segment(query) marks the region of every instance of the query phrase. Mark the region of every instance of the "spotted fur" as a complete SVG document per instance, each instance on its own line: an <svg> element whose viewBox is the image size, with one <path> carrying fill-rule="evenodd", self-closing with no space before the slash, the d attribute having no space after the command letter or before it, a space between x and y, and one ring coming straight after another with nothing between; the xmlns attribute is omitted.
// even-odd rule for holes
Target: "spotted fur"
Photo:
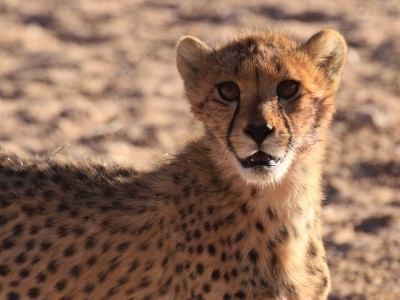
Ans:
<svg viewBox="0 0 400 300"><path fill-rule="evenodd" d="M177 48L177 62L194 115L204 123L204 130L173 158L162 162L151 171L138 172L129 166L108 165L94 161L71 159L56 156L46 160L22 159L1 149L0 157L0 298L9 300L22 299L198 299L228 300L239 299L326 299L330 288L329 274L321 239L320 206L322 195L320 189L321 167L327 131L334 110L333 103L345 57L346 44L336 31L326 30L315 35L305 43L299 43L277 32L257 32L243 35L225 44L212 48L192 37L181 38ZM277 93L277 85L284 80L294 80L299 89L295 99L281 99ZM228 101L221 96L221 85L224 81L232 84L225 88L232 95L236 95L237 87L240 96Z"/></svg>

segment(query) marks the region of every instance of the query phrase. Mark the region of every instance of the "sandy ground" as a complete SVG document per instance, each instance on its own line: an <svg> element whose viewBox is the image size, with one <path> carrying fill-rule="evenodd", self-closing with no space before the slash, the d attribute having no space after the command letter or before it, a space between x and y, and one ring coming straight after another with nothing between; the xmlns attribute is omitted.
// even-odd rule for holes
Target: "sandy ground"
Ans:
<svg viewBox="0 0 400 300"><path fill-rule="evenodd" d="M350 47L342 87L337 100L337 114L333 125L325 172L325 186L327 193L324 211L326 244L333 281L333 288L330 299L400 299L400 98L400 1L393 0L280 1L276 0L210 1L68 0L0 0L0 141L3 146L22 155L36 155L47 156L59 147L70 144L67 151L121 161L129 161L140 168L148 166L159 156L175 150L184 137L195 131L198 125L191 117L175 65L174 45L181 35L191 34L211 43L231 35L241 28L251 26L278 27L304 40L318 30L328 27L340 30L345 36Z"/></svg>

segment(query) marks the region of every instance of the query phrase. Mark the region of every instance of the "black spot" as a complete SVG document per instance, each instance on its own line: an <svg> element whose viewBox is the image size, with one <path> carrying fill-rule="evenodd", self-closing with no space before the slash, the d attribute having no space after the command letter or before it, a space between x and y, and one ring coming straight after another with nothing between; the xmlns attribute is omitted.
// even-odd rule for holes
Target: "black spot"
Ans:
<svg viewBox="0 0 400 300"><path fill-rule="evenodd" d="M251 262L256 263L258 261L259 257L258 253L257 252L253 247L249 252L248 255Z"/></svg>
<svg viewBox="0 0 400 300"><path fill-rule="evenodd" d="M6 265L2 264L4 265L0 265L0 276L6 277L5 276L10 272L10 268Z"/></svg>
<svg viewBox="0 0 400 300"><path fill-rule="evenodd" d="M272 253L270 258L270 262L272 267L272 272L274 279L278 279L280 275L280 272L278 266L278 258L276 254L274 253Z"/></svg>
<svg viewBox="0 0 400 300"><path fill-rule="evenodd" d="M119 290L115 287L111 288L110 288L107 293L107 296L111 297L111 296L115 295L118 291Z"/></svg>
<svg viewBox="0 0 400 300"><path fill-rule="evenodd" d="M64 202L60 202L58 205L57 210L57 212L63 212L68 210L69 208L70 210L70 206L68 205Z"/></svg>
<svg viewBox="0 0 400 300"><path fill-rule="evenodd" d="M231 272L231 275L236 278L238 275L238 270L235 268L233 268Z"/></svg>
<svg viewBox="0 0 400 300"><path fill-rule="evenodd" d="M87 249L90 249L94 248L97 244L96 236L94 235L92 235L86 238L85 248Z"/></svg>
<svg viewBox="0 0 400 300"><path fill-rule="evenodd" d="M208 221L207 220L204 224L204 228L206 231L210 231L212 227L210 222Z"/></svg>
<svg viewBox="0 0 400 300"><path fill-rule="evenodd" d="M16 224L13 229L13 235L15 236L19 236L23 233L24 229L24 224L23 224L19 223L21 224Z"/></svg>
<svg viewBox="0 0 400 300"><path fill-rule="evenodd" d="M94 265L94 263L95 265L97 261L97 257L94 255L90 257L89 257L87 261L86 260L86 264L90 267Z"/></svg>
<svg viewBox="0 0 400 300"><path fill-rule="evenodd" d="M33 299L37 298L40 294L40 289L36 287L32 287L34 288L30 288L28 291L28 296L32 299Z"/></svg>
<svg viewBox="0 0 400 300"><path fill-rule="evenodd" d="M135 259L130 265L128 272L132 272L136 270L138 268L139 264L139 263L138 259Z"/></svg>
<svg viewBox="0 0 400 300"><path fill-rule="evenodd" d="M108 275L109 274L105 271L101 271L98 275L98 281L102 283L103 282L105 281Z"/></svg>
<svg viewBox="0 0 400 300"><path fill-rule="evenodd" d="M279 233L277 239L278 241L282 243L287 240L288 236L289 238L289 233L286 227L287 226L282 226L282 227L279 231Z"/></svg>
<svg viewBox="0 0 400 300"><path fill-rule="evenodd" d="M180 226L181 230L184 231L187 229L187 224L186 223L182 223Z"/></svg>
<svg viewBox="0 0 400 300"><path fill-rule="evenodd" d="M35 225L31 227L30 230L30 234L33 235L37 234L41 229L41 227L36 225Z"/></svg>
<svg viewBox="0 0 400 300"><path fill-rule="evenodd" d="M215 223L214 221L213 227L214 231L217 231L220 225L222 225L222 222L220 222L216 221Z"/></svg>
<svg viewBox="0 0 400 300"><path fill-rule="evenodd" d="M196 252L199 254L203 253L203 249L204 251L203 246L202 244L199 244L196 249Z"/></svg>
<svg viewBox="0 0 400 300"><path fill-rule="evenodd" d="M140 289L143 289L147 287L151 284L151 282L148 276L144 277L142 277L138 285L139 290Z"/></svg>
<svg viewBox="0 0 400 300"><path fill-rule="evenodd" d="M267 242L267 246L269 250L273 250L274 249L276 245L274 241L270 240L268 241Z"/></svg>
<svg viewBox="0 0 400 300"><path fill-rule="evenodd" d="M236 292L234 296L240 299L246 299L246 293L244 291L240 290Z"/></svg>
<svg viewBox="0 0 400 300"><path fill-rule="evenodd" d="M85 290L83 291L87 294L90 294L94 289L94 285L89 283L90 284L86 284L86 285L83 290Z"/></svg>
<svg viewBox="0 0 400 300"><path fill-rule="evenodd" d="M294 296L298 296L297 293L296 289L294 285L289 283L285 283L285 289L287 290L287 294Z"/></svg>
<svg viewBox="0 0 400 300"><path fill-rule="evenodd" d="M280 64L277 62L275 62L276 71L279 73L280 71L281 73L282 68L281 64Z"/></svg>
<svg viewBox="0 0 400 300"><path fill-rule="evenodd" d="M35 240L33 239L31 239L27 241L25 246L26 246L27 251L29 251L33 249L35 245Z"/></svg>
<svg viewBox="0 0 400 300"><path fill-rule="evenodd" d="M145 252L149 249L150 245L150 242L145 242L141 244L139 248L140 251Z"/></svg>
<svg viewBox="0 0 400 300"><path fill-rule="evenodd" d="M31 272L30 269L25 268L21 270L19 274L21 278L25 278L29 276Z"/></svg>
<svg viewBox="0 0 400 300"><path fill-rule="evenodd" d="M5 250L10 249L13 247L14 247L15 243L10 239L6 238L8 239L4 239L2 244L0 248L1 250L1 248Z"/></svg>
<svg viewBox="0 0 400 300"><path fill-rule="evenodd" d="M18 255L15 259L15 263L20 264L24 264L22 263L26 262L26 257L24 252L22 252L22 253Z"/></svg>
<svg viewBox="0 0 400 300"><path fill-rule="evenodd" d="M121 286L126 284L127 282L128 284L128 278L126 277L122 277L118 279L118 285Z"/></svg>
<svg viewBox="0 0 400 300"><path fill-rule="evenodd" d="M221 260L222 262L226 262L227 258L227 255L225 251L221 253Z"/></svg>
<svg viewBox="0 0 400 300"><path fill-rule="evenodd" d="M232 279L231 278L227 272L226 274L225 272L224 277L225 282L229 283L228 282Z"/></svg>
<svg viewBox="0 0 400 300"><path fill-rule="evenodd" d="M180 274L183 272L183 265L181 264L177 264L175 267L175 274L179 275Z"/></svg>
<svg viewBox="0 0 400 300"><path fill-rule="evenodd" d="M255 198L257 195L257 189L256 188L252 188L251 193L252 198Z"/></svg>
<svg viewBox="0 0 400 300"><path fill-rule="evenodd" d="M55 196L55 192L51 190L47 190L43 192L43 197L48 200L54 197Z"/></svg>
<svg viewBox="0 0 400 300"><path fill-rule="evenodd" d="M235 238L235 242L238 242L242 240L246 235L247 234L243 231L241 231L237 233Z"/></svg>
<svg viewBox="0 0 400 300"><path fill-rule="evenodd" d="M202 110L204 108L205 104L204 102L200 102L202 103L198 103L197 106L198 108Z"/></svg>
<svg viewBox="0 0 400 300"><path fill-rule="evenodd" d="M256 223L256 226L257 230L263 233L264 231L264 226L260 220L259 219Z"/></svg>
<svg viewBox="0 0 400 300"><path fill-rule="evenodd" d="M34 190L29 188L25 190L25 196L32 198L36 196L34 195L36 195Z"/></svg>
<svg viewBox="0 0 400 300"><path fill-rule="evenodd" d="M202 274L204 273L204 265L202 263L198 263L196 266L196 272L201 275Z"/></svg>
<svg viewBox="0 0 400 300"><path fill-rule="evenodd" d="M238 248L235 252L235 257L237 261L241 261L242 259L242 254L240 250Z"/></svg>
<svg viewBox="0 0 400 300"><path fill-rule="evenodd" d="M184 267L186 271L187 270L190 269L191 265L190 261L186 260L184 263Z"/></svg>
<svg viewBox="0 0 400 300"><path fill-rule="evenodd" d="M327 287L329 282L328 278L325 276L324 276L322 280L322 282L321 286L323 287Z"/></svg>
<svg viewBox="0 0 400 300"><path fill-rule="evenodd" d="M237 217L236 213L233 212L231 213L226 217L226 221L229 223L234 223Z"/></svg>
<svg viewBox="0 0 400 300"><path fill-rule="evenodd" d="M112 243L110 241L106 241L102 246L102 252L104 253L108 251L111 247Z"/></svg>
<svg viewBox="0 0 400 300"><path fill-rule="evenodd" d="M66 225L62 225L57 229L57 233L60 237L64 237L68 235L68 229Z"/></svg>
<svg viewBox="0 0 400 300"><path fill-rule="evenodd" d="M167 266L169 260L169 256L165 256L162 262L162 266L164 267Z"/></svg>
<svg viewBox="0 0 400 300"><path fill-rule="evenodd" d="M308 250L307 251L309 256L314 257L318 256L317 255L317 250L316 246L313 241L310 241L308 246Z"/></svg>
<svg viewBox="0 0 400 300"><path fill-rule="evenodd" d="M71 276L76 277L74 278L78 278L81 273L81 267L79 265L75 265L77 266L72 267L70 271Z"/></svg>
<svg viewBox="0 0 400 300"><path fill-rule="evenodd" d="M72 229L72 231L75 235L77 237L81 236L85 233L86 229L83 226L80 225L76 226L76 227Z"/></svg>
<svg viewBox="0 0 400 300"><path fill-rule="evenodd" d="M46 251L51 248L52 244L53 243L47 242L42 242L40 245L40 250L42 251Z"/></svg>
<svg viewBox="0 0 400 300"><path fill-rule="evenodd" d="M207 293L209 293L211 291L211 287L208 283L204 283L206 284L203 284L203 291Z"/></svg>
<svg viewBox="0 0 400 300"><path fill-rule="evenodd" d="M52 228L56 222L57 221L53 218L47 218L45 221L45 227L48 228Z"/></svg>
<svg viewBox="0 0 400 300"><path fill-rule="evenodd" d="M190 230L189 232L186 232L185 239L187 242L190 242L192 239Z"/></svg>
<svg viewBox="0 0 400 300"><path fill-rule="evenodd" d="M207 249L209 254L213 256L214 255L216 254L216 249L215 244L208 244Z"/></svg>
<svg viewBox="0 0 400 300"><path fill-rule="evenodd" d="M278 258L276 254L275 253L271 253L270 261L272 266L275 267L276 267L278 262Z"/></svg>
<svg viewBox="0 0 400 300"><path fill-rule="evenodd" d="M129 296L136 292L136 288L128 288L130 289L126 290L125 295L128 296ZM131 299L133 298L128 298Z"/></svg>
<svg viewBox="0 0 400 300"><path fill-rule="evenodd" d="M45 282L47 278L47 276L44 272L40 272L36 277L37 282L40 283Z"/></svg>
<svg viewBox="0 0 400 300"><path fill-rule="evenodd" d="M31 261L31 264L34 265L38 263L41 259L42 257L38 255L37 255L33 257Z"/></svg>
<svg viewBox="0 0 400 300"><path fill-rule="evenodd" d="M154 262L156 261L152 260L148 260L145 264L145 269L143 270L147 271L151 269L152 269L153 265L154 267Z"/></svg>
<svg viewBox="0 0 400 300"><path fill-rule="evenodd" d="M201 238L201 234L200 230L196 229L195 231L194 229L193 236L194 238L198 240Z"/></svg>
<svg viewBox="0 0 400 300"><path fill-rule="evenodd" d="M194 204L190 204L188 207L188 210L189 214L193 214L195 207L195 205Z"/></svg>
<svg viewBox="0 0 400 300"><path fill-rule="evenodd" d="M277 215L276 214L271 208L272 207L268 207L267 212L268 215L271 220L275 220L277 219Z"/></svg>
<svg viewBox="0 0 400 300"><path fill-rule="evenodd" d="M3 197L0 197L0 208L5 208L11 205L12 203L11 199L9 199L9 196L7 199ZM8 189L8 186L4 184L1 184L2 191L3 189L4 191Z"/></svg>
<svg viewBox="0 0 400 300"><path fill-rule="evenodd" d="M232 298L232 296L230 294L226 293L223 295L223 300L231 300Z"/></svg>
<svg viewBox="0 0 400 300"><path fill-rule="evenodd" d="M22 206L23 213L24 212L28 217L31 217L37 215L42 215L45 210L45 208L41 205L34 206L29 204L26 204Z"/></svg>
<svg viewBox="0 0 400 300"><path fill-rule="evenodd" d="M75 254L76 251L75 246L73 243L72 245L68 246L64 251L63 253L65 257L69 257Z"/></svg>
<svg viewBox="0 0 400 300"><path fill-rule="evenodd" d="M149 231L153 226L154 222L147 222L138 229L137 234L140 235L144 233Z"/></svg>
<svg viewBox="0 0 400 300"><path fill-rule="evenodd" d="M245 203L241 204L240 209L243 214L246 215L250 212L249 211L246 201Z"/></svg>
<svg viewBox="0 0 400 300"><path fill-rule="evenodd" d="M316 268L309 262L307 262L306 267L308 273L312 275L316 275L317 273Z"/></svg>
<svg viewBox="0 0 400 300"><path fill-rule="evenodd" d="M213 280L217 280L220 279L221 273L220 275L220 271L216 269L215 271L214 269L211 275L211 277Z"/></svg>
<svg viewBox="0 0 400 300"><path fill-rule="evenodd" d="M56 260L52 260L48 263L47 268L47 269L50 273L55 274L57 272L59 265L57 261Z"/></svg>
<svg viewBox="0 0 400 300"><path fill-rule="evenodd" d="M130 243L129 241L125 242L124 242L118 245L116 249L117 251L122 252L124 251L129 247Z"/></svg>
<svg viewBox="0 0 400 300"><path fill-rule="evenodd" d="M7 294L7 300L19 300L20 298L19 294L18 294L14 292L11 292Z"/></svg>

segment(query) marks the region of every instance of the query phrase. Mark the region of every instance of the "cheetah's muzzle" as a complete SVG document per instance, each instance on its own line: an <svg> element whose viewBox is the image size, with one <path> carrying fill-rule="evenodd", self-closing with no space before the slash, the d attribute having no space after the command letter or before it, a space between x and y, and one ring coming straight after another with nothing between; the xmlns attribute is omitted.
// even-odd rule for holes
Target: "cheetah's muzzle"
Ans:
<svg viewBox="0 0 400 300"><path fill-rule="evenodd" d="M254 154L244 159L240 159L240 161L241 165L245 168L258 168L271 167L278 166L283 160L283 158L279 157L275 157L265 153L265 152L259 150Z"/></svg>

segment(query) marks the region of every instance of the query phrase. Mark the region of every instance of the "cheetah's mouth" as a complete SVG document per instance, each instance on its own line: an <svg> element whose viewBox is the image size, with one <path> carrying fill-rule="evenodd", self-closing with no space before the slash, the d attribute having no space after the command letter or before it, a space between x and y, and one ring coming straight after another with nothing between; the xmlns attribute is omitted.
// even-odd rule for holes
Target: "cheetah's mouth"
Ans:
<svg viewBox="0 0 400 300"><path fill-rule="evenodd" d="M272 156L262 151L257 151L256 153L243 159L239 159L239 160L241 164L244 168L265 167L269 167L278 166L283 160L283 158L277 157Z"/></svg>

